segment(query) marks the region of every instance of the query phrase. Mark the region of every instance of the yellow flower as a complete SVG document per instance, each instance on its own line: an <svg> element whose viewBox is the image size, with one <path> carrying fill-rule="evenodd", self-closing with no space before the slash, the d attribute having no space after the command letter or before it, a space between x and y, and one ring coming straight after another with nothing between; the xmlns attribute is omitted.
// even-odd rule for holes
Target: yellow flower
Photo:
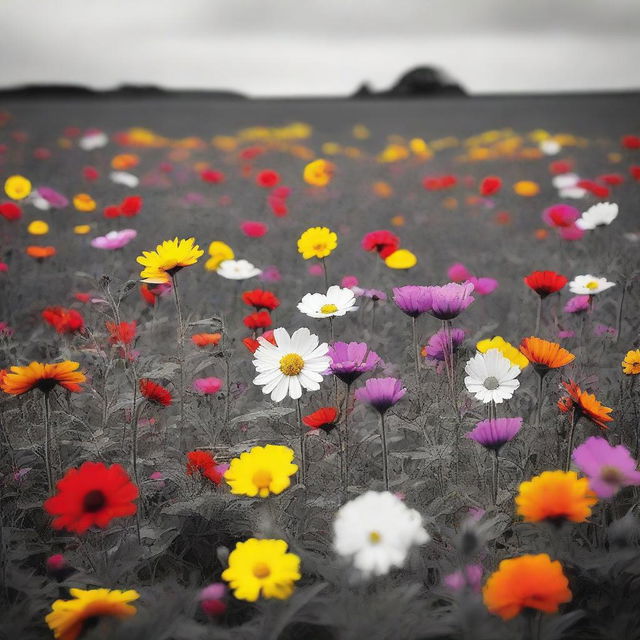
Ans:
<svg viewBox="0 0 640 640"><path fill-rule="evenodd" d="M525 197L531 197L536 195L539 193L540 189L539 185L536 182L523 180L518 182L514 184L513 189L516 194Z"/></svg>
<svg viewBox="0 0 640 640"><path fill-rule="evenodd" d="M45 221L39 220L35 220L30 222L27 228L27 233L34 235L46 235L49 231L49 225Z"/></svg>
<svg viewBox="0 0 640 640"><path fill-rule="evenodd" d="M329 256L338 245L337 234L326 227L313 227L306 230L300 237L297 242L298 251L305 260L312 258L323 258Z"/></svg>
<svg viewBox="0 0 640 640"><path fill-rule="evenodd" d="M13 200L22 200L30 194L32 186L30 181L25 177L18 175L13 175L6 179L4 187L6 195Z"/></svg>
<svg viewBox="0 0 640 640"><path fill-rule="evenodd" d="M251 538L243 542L239 542L229 556L229 566L222 574L222 579L228 582L236 598L252 602L256 601L261 595L266 598L287 599L293 592L295 582L301 578L300 569L300 558L295 554L287 552L288 546L284 540L274 539L261 539Z"/></svg>
<svg viewBox="0 0 640 640"><path fill-rule="evenodd" d="M131 617L137 613L137 608L127 603L140 598L139 594L135 590L119 591L121 590L98 589L86 590L71 588L70 593L74 598L70 600L57 600L52 604L50 613L45 617L45 621L54 634L54 638L58 640L76 640L82 633L85 621L103 617L115 617L121 619Z"/></svg>
<svg viewBox="0 0 640 640"><path fill-rule="evenodd" d="M209 271L216 271L221 263L226 260L234 259L235 255L231 247L225 243L220 241L213 241L210 245L208 251L211 257L207 261L205 264L205 269Z"/></svg>
<svg viewBox="0 0 640 640"><path fill-rule="evenodd" d="M636 375L640 374L640 350L629 350L621 364L624 373L628 375Z"/></svg>
<svg viewBox="0 0 640 640"><path fill-rule="evenodd" d="M526 368L529 364L528 359L515 347L505 340L500 336L495 336L494 338L481 340L476 345L477 350L482 353L486 353L489 349L496 349L507 359L514 365L522 369Z"/></svg>
<svg viewBox="0 0 640 640"><path fill-rule="evenodd" d="M315 186L326 186L332 179L335 168L332 162L322 159L317 159L307 164L304 169L303 174L303 178L306 183Z"/></svg>
<svg viewBox="0 0 640 640"><path fill-rule="evenodd" d="M278 495L290 486L290 477L297 472L298 466L292 463L294 456L294 451L284 445L270 445L253 447L249 452L244 452L237 458L232 459L229 468L223 476L231 488L231 493L253 497L258 495L262 498L266 498L272 493Z"/></svg>
<svg viewBox="0 0 640 640"><path fill-rule="evenodd" d="M398 249L387 257L385 261L386 266L392 269L409 269L417 264L417 258L411 251L404 249Z"/></svg>
<svg viewBox="0 0 640 640"><path fill-rule="evenodd" d="M74 206L78 211L85 212L93 212L96 208L96 202L90 195L83 193L74 196L73 201Z"/></svg>
<svg viewBox="0 0 640 640"><path fill-rule="evenodd" d="M194 238L178 240L177 236L174 240L168 240L157 246L155 251L143 251L143 255L137 258L137 262L145 267L140 274L142 281L151 284L168 284L172 278L181 268L195 264L204 253L195 242Z"/></svg>
<svg viewBox="0 0 640 640"><path fill-rule="evenodd" d="M91 225L75 225L73 229L74 233L79 235L83 235L89 233L91 229Z"/></svg>

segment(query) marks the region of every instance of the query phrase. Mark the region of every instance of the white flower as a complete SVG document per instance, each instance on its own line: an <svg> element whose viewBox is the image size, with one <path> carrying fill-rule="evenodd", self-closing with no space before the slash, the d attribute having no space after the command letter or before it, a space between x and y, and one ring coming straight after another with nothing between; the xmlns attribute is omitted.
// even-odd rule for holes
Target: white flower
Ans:
<svg viewBox="0 0 640 640"><path fill-rule="evenodd" d="M78 144L82 150L89 151L101 148L107 145L109 141L107 134L99 130L94 129L86 132L80 139Z"/></svg>
<svg viewBox="0 0 640 640"><path fill-rule="evenodd" d="M230 260L232 259L221 262L216 271L219 275L225 278L235 280L242 280L251 278L262 273L262 271L246 260Z"/></svg>
<svg viewBox="0 0 640 640"><path fill-rule="evenodd" d="M576 276L569 284L569 288L572 293L579 295L594 295L613 287L616 283L607 281L604 277L600 278L588 274Z"/></svg>
<svg viewBox="0 0 640 640"><path fill-rule="evenodd" d="M562 148L560 144L556 140L550 139L540 141L539 148L542 153L546 155L556 155L560 152Z"/></svg>
<svg viewBox="0 0 640 640"><path fill-rule="evenodd" d="M560 198L565 199L582 199L586 195L587 191L580 187L570 187L568 188L560 189L558 194Z"/></svg>
<svg viewBox="0 0 640 640"><path fill-rule="evenodd" d="M392 567L402 567L411 548L416 545L427 543L431 539L423 526L421 516L419 512L406 506L399 498L389 492L379 492L369 491L340 507L333 524L334 534L334 549L341 556L351 561L354 567L367 575L383 575L388 573Z"/></svg>
<svg viewBox="0 0 640 640"><path fill-rule="evenodd" d="M290 336L284 328L279 328L274 331L275 346L260 336L258 340L260 347L255 351L253 363L258 374L252 382L261 387L264 394L271 394L272 401L279 402L288 396L294 399L301 398L303 388L312 391L318 390L324 373L328 368L331 360L327 353L329 348L327 343L318 344L320 339L306 328L300 328Z"/></svg>
<svg viewBox="0 0 640 640"><path fill-rule="evenodd" d="M137 187L139 183L138 177L133 174L127 172L121 171L114 171L110 173L110 178L112 182L123 185L128 187L133 188Z"/></svg>
<svg viewBox="0 0 640 640"><path fill-rule="evenodd" d="M484 353L478 353L467 362L465 369L467 376L464 381L468 391L475 395L476 399L486 403L492 401L498 404L512 397L519 384L517 377L521 373L521 369L513 364L496 349L491 349Z"/></svg>
<svg viewBox="0 0 640 640"><path fill-rule="evenodd" d="M566 189L576 187L578 182L580 181L580 177L574 173L565 173L557 175L552 178L552 182L553 186L557 189Z"/></svg>
<svg viewBox="0 0 640 640"><path fill-rule="evenodd" d="M300 311L310 317L315 318L319 318L339 316L344 316L347 312L356 310L355 303L355 293L350 289L344 288L334 285L328 289L326 294L316 293L309 293L305 295L297 306Z"/></svg>
<svg viewBox="0 0 640 640"><path fill-rule="evenodd" d="M584 230L592 230L599 226L609 225L618 215L618 205L614 203L603 202L591 206L587 211L583 212L581 217L575 223L578 227Z"/></svg>

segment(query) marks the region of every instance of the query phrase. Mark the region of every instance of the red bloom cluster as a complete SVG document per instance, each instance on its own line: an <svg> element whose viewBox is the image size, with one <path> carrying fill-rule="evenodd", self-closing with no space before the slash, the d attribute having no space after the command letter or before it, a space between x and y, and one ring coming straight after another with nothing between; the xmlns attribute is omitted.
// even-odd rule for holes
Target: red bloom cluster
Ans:
<svg viewBox="0 0 640 640"><path fill-rule="evenodd" d="M245 326L254 331L258 329L264 329L270 327L272 323L270 314L267 310L263 310L251 314L247 316L242 320Z"/></svg>
<svg viewBox="0 0 640 640"><path fill-rule="evenodd" d="M223 465L218 465L210 452L195 450L187 453L187 464L186 473L191 476L197 473L217 484L221 482L226 469Z"/></svg>
<svg viewBox="0 0 640 640"><path fill-rule="evenodd" d="M256 177L256 184L263 188L272 188L276 186L280 181L280 175L276 171L267 169L259 172Z"/></svg>
<svg viewBox="0 0 640 640"><path fill-rule="evenodd" d="M400 245L400 239L394 234L387 230L376 230L366 234L361 241L361 245L364 250L369 252L376 251L383 260L396 251Z"/></svg>
<svg viewBox="0 0 640 640"><path fill-rule="evenodd" d="M422 183L424 188L429 191L433 191L442 190L453 187L457 184L457 179L454 175L448 174L447 175L437 176L425 176Z"/></svg>
<svg viewBox="0 0 640 640"><path fill-rule="evenodd" d="M275 217L285 217L288 213L287 199L291 193L291 188L284 186L279 186L272 190L267 199L267 203Z"/></svg>
<svg viewBox="0 0 640 640"><path fill-rule="evenodd" d="M266 309L271 311L277 308L280 304L279 300L272 292L259 289L255 289L251 291L247 291L242 294L242 301L247 305L253 307L257 310Z"/></svg>
<svg viewBox="0 0 640 640"><path fill-rule="evenodd" d="M322 407L322 408L302 418L302 422L307 426L313 429L321 429L328 433L335 428L338 412L336 408L332 407Z"/></svg>
<svg viewBox="0 0 640 640"><path fill-rule="evenodd" d="M253 354L258 349L260 345L259 341L253 338L246 338L242 340L242 341L246 348ZM275 340L274 336L273 331L267 331L262 334L262 338L275 345Z"/></svg>
<svg viewBox="0 0 640 640"><path fill-rule="evenodd" d="M141 211L143 203L142 196L127 196L119 205L111 205L104 208L103 213L104 217L109 219L112 218L117 218L121 216L132 217L136 215Z"/></svg>
<svg viewBox="0 0 640 640"><path fill-rule="evenodd" d="M225 181L225 175L223 172L211 169L206 169L200 172L200 178L205 182L213 184L219 184Z"/></svg>
<svg viewBox="0 0 640 640"><path fill-rule="evenodd" d="M131 344L135 338L137 326L136 321L130 322L121 322L118 324L110 322L104 323L109 334L109 344L127 345Z"/></svg>
<svg viewBox="0 0 640 640"><path fill-rule="evenodd" d="M542 298L543 298L562 289L567 284L568 280L565 276L553 271L534 271L523 279L525 283Z"/></svg>
<svg viewBox="0 0 640 640"><path fill-rule="evenodd" d="M500 178L495 176L488 176L481 181L480 188L480 194L484 196L489 196L495 194L499 192L502 186L502 182Z"/></svg>
<svg viewBox="0 0 640 640"><path fill-rule="evenodd" d="M199 347L205 347L211 345L216 345L220 342L222 335L221 333L201 333L192 335L191 339L194 344Z"/></svg>
<svg viewBox="0 0 640 640"><path fill-rule="evenodd" d="M4 217L6 220L13 221L20 219L22 215L22 211L19 205L13 202L5 202L0 204L0 216Z"/></svg>
<svg viewBox="0 0 640 640"><path fill-rule="evenodd" d="M63 334L67 334L79 332L84 329L84 318L78 311L57 306L55 307L47 307L42 312L42 316L45 321L55 329L57 333Z"/></svg>
<svg viewBox="0 0 640 640"><path fill-rule="evenodd" d="M172 405L172 397L170 392L163 386L145 378L139 380L139 386L141 394L150 402L165 407Z"/></svg>

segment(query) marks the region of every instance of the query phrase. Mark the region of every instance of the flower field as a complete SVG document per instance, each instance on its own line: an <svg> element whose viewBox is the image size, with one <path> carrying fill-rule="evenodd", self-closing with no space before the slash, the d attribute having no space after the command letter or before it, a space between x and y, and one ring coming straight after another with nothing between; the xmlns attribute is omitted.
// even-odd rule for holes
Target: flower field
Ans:
<svg viewBox="0 0 640 640"><path fill-rule="evenodd" d="M640 383L640 134L633 96L364 102L350 101L220 102L197 99L7 101L0 112L0 638L75 640L267 640L640 639Z"/></svg>

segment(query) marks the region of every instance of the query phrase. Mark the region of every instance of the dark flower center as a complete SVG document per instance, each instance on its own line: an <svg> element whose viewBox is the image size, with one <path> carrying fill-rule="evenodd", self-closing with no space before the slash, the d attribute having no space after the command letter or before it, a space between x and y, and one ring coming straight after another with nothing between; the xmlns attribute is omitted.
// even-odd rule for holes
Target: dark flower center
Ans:
<svg viewBox="0 0 640 640"><path fill-rule="evenodd" d="M83 510L90 513L94 513L101 510L106 504L106 497L104 493L100 490L95 489L88 492L85 496L83 500Z"/></svg>
<svg viewBox="0 0 640 640"><path fill-rule="evenodd" d="M37 384L38 389L44 393L50 392L57 384L57 380L53 378L44 378L39 380Z"/></svg>

